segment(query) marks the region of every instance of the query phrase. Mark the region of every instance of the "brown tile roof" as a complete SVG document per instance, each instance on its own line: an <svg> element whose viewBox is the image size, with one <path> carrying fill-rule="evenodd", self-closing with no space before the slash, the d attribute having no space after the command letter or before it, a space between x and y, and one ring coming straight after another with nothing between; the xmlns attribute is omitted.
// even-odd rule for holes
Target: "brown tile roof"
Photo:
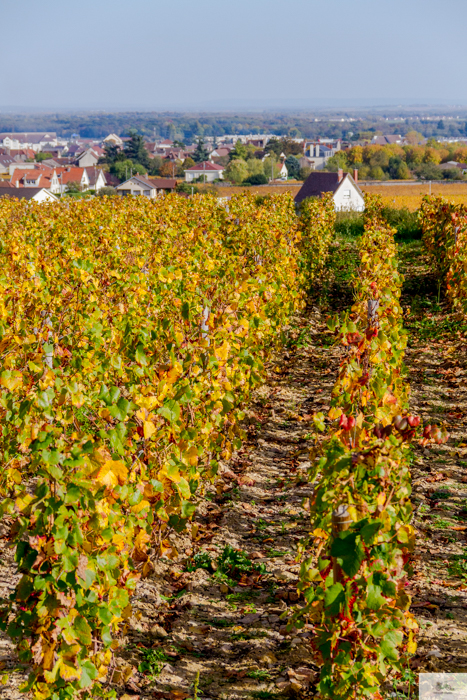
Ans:
<svg viewBox="0 0 467 700"><path fill-rule="evenodd" d="M175 189L177 183L177 179L167 178L151 178L150 181L157 189Z"/></svg>
<svg viewBox="0 0 467 700"><path fill-rule="evenodd" d="M104 176L106 181L106 186L115 187L117 187L120 183L120 182L119 178L115 176L115 175L108 172L103 171Z"/></svg>

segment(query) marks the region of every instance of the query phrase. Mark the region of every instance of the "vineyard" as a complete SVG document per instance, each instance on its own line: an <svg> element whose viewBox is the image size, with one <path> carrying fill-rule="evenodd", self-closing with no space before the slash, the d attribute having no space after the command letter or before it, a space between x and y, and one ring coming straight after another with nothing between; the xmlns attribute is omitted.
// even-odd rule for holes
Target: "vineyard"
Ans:
<svg viewBox="0 0 467 700"><path fill-rule="evenodd" d="M441 668L442 653L426 652L426 615L462 600L467 563L463 546L462 435L465 395L450 396L444 388L419 407L418 396L431 382L417 364L422 353L447 353L449 370L462 378L465 364L463 338L467 296L465 252L467 210L439 197L426 197L419 212L424 240L398 249L377 198L367 198L364 234L356 239L335 238L332 199L307 200L297 216L290 194L261 196L242 192L221 205L214 196L105 199L44 206L1 200L0 235L2 266L0 402L2 446L0 608L4 677L0 697L19 698L28 693L36 699L257 697L379 698L414 694L415 670ZM443 528L426 528L427 504L452 514ZM430 551L441 547L437 584L430 583ZM445 603L429 603L433 584ZM460 646L455 671L467 662ZM436 497L442 481L446 497Z"/></svg>

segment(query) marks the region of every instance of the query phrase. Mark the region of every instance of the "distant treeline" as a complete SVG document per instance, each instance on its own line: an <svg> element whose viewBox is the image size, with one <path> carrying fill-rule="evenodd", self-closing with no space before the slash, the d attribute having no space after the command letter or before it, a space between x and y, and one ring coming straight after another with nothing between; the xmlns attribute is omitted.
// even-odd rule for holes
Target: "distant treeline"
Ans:
<svg viewBox="0 0 467 700"><path fill-rule="evenodd" d="M0 114L0 132L17 131L56 131L60 136L68 137L75 133L88 138L99 138L111 133L126 135L131 128L150 138L159 137L186 142L190 142L197 136L210 136L221 137L227 134L238 134L272 133L280 136L301 137L312 140L319 137L356 139L370 137L376 133L405 135L409 131L418 131L426 138L443 136L456 138L467 136L467 112L457 119L429 118L425 115L407 117L403 122L392 114L387 119L381 114L343 112L315 113L306 112L262 113L190 113L130 112L108 113L85 112L76 114L75 113ZM355 118L352 122L346 121L350 117Z"/></svg>

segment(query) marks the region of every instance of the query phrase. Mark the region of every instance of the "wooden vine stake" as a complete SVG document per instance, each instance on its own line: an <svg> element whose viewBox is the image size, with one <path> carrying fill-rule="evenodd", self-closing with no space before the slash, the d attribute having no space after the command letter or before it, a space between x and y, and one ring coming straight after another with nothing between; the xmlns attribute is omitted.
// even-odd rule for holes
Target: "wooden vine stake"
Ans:
<svg viewBox="0 0 467 700"><path fill-rule="evenodd" d="M347 505L343 504L337 507L337 509L332 512L332 534L335 539L340 532L348 530L352 522L351 516L349 514ZM343 575L342 570L335 557L332 557L333 571L333 576L334 584L343 580Z"/></svg>

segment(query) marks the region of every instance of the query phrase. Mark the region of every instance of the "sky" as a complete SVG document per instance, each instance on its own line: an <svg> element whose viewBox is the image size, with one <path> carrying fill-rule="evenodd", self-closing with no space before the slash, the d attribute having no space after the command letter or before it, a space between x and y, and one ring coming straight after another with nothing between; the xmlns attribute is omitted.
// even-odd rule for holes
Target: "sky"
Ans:
<svg viewBox="0 0 467 700"><path fill-rule="evenodd" d="M52 110L202 110L326 106L353 106L430 103L467 104L467 81L464 77L467 55L467 43L456 29L467 25L467 2L463 0L300 0L84 0L74 2L59 0L0 0L2 27L0 49L0 107Z"/></svg>

